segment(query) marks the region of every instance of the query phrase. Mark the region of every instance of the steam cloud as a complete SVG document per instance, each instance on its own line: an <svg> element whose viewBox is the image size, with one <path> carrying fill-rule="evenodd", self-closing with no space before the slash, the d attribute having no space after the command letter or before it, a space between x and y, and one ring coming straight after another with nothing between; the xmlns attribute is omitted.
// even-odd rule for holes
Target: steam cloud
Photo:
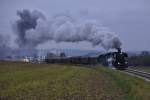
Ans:
<svg viewBox="0 0 150 100"><path fill-rule="evenodd" d="M16 32L15 32L17 35L18 36L16 41L20 47L22 47L30 45L30 44L27 43L30 42L26 37L26 34L27 30L34 29L35 29L37 25L37 21L39 18L43 18L42 12L41 14L40 12L35 10L36 11L31 12L28 10L22 10L24 11L19 11L18 10L17 15L21 18L17 20L14 25L14 28Z"/></svg>
<svg viewBox="0 0 150 100"><path fill-rule="evenodd" d="M9 53L5 51L9 50L9 45L8 47L9 41L8 42L9 36L0 34L0 59L5 56L9 54Z"/></svg>
<svg viewBox="0 0 150 100"><path fill-rule="evenodd" d="M4 35L0 34L0 49L2 49L8 47L8 40L9 36Z"/></svg>
<svg viewBox="0 0 150 100"><path fill-rule="evenodd" d="M22 11L18 11L17 14L20 18L20 19L16 21L15 26L16 32L18 37L17 40L18 45L21 47L35 48L37 45L41 44L50 40L58 42L77 42L86 41L92 43L93 46L101 45L103 48L107 50L109 49L120 48L121 44L121 42L118 37L114 32L110 32L108 28L104 27L96 20L84 20L76 19L71 16L67 14L62 14L56 15L50 18L51 19L47 21L44 16L43 14L38 11L35 11L31 12L28 10L24 10Z"/></svg>

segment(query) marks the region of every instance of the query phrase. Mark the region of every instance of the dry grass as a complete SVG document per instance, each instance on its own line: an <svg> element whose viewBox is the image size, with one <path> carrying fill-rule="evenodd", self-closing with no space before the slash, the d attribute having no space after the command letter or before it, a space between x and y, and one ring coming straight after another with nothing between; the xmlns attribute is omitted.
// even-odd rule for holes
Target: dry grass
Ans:
<svg viewBox="0 0 150 100"><path fill-rule="evenodd" d="M114 80L110 76L105 73L98 71L94 69L77 66L69 65L46 64L30 64L26 63L10 62L0 62L0 99L3 100L125 100L123 92L116 84Z"/></svg>
<svg viewBox="0 0 150 100"><path fill-rule="evenodd" d="M138 78L134 76L130 76L124 73L122 73L118 71L113 70L113 71L110 69L102 68L102 67L100 68L96 68L96 70L99 70L101 72L108 73L106 74L111 76L111 77L122 90L124 92L125 98L127 100L150 100L150 82L144 80L140 78Z"/></svg>

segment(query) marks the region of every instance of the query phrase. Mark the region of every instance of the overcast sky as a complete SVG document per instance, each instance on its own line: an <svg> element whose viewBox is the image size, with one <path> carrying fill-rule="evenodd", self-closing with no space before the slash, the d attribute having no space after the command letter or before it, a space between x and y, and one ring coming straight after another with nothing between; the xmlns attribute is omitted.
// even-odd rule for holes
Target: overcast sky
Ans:
<svg viewBox="0 0 150 100"><path fill-rule="evenodd" d="M124 50L150 50L150 0L0 0L0 34L7 34L11 36L13 39L14 35L12 29L12 25L14 21L19 18L16 15L16 11L24 9L35 10L35 9L40 11L44 14L47 19L54 14L67 12L72 14L76 16L77 17L83 16L83 20L85 18L97 19L101 21L102 25L109 28L112 32L116 32L121 40L123 44L122 46ZM101 47L98 46L93 48L91 44L86 42L78 43L61 43L57 44L53 42L48 42L43 45L39 46L39 48L63 48L84 49L92 49L101 50Z"/></svg>

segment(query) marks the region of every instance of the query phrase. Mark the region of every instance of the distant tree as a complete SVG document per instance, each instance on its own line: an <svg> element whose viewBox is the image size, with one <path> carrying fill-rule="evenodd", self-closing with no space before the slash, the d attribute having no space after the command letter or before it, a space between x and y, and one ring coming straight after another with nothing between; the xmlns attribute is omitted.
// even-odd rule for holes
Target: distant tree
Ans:
<svg viewBox="0 0 150 100"><path fill-rule="evenodd" d="M60 57L66 57L66 55L63 51L61 54L60 52Z"/></svg>
<svg viewBox="0 0 150 100"><path fill-rule="evenodd" d="M149 52L147 51L142 51L141 54L141 56L144 56L149 55Z"/></svg>
<svg viewBox="0 0 150 100"><path fill-rule="evenodd" d="M46 58L52 58L56 57L56 55L52 53L47 53Z"/></svg>
<svg viewBox="0 0 150 100"><path fill-rule="evenodd" d="M129 57L128 62L129 65L132 66L150 66L150 55L142 56L144 55L140 56L135 56Z"/></svg>

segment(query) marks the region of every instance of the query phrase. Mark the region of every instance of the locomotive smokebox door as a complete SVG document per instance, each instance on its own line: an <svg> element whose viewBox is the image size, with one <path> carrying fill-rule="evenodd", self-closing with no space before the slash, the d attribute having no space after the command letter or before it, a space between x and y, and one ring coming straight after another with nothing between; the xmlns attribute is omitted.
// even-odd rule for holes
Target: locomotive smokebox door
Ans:
<svg viewBox="0 0 150 100"><path fill-rule="evenodd" d="M117 48L118 52L115 52L114 55L114 66L118 69L126 69L127 67L127 57L128 57L127 53L123 52L121 52L121 48Z"/></svg>

